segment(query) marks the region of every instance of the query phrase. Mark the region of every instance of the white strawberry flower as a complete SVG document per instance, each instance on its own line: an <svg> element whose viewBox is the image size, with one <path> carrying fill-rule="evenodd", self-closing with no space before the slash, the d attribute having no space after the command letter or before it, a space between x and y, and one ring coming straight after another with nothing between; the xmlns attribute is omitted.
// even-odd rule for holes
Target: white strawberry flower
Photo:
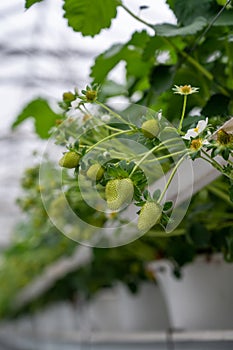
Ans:
<svg viewBox="0 0 233 350"><path fill-rule="evenodd" d="M109 114L105 114L101 116L101 120L105 123L108 123L110 121L111 117Z"/></svg>
<svg viewBox="0 0 233 350"><path fill-rule="evenodd" d="M192 138L195 138L204 131L208 124L208 118L204 119L206 120L201 120L198 122L196 127L194 128L189 129L185 135L183 137L184 139L189 140Z"/></svg>
<svg viewBox="0 0 233 350"><path fill-rule="evenodd" d="M67 112L67 114L66 112L67 117L76 117L80 113L77 109L80 103L80 99L76 98L78 99L75 99L75 100L71 102L71 106Z"/></svg>

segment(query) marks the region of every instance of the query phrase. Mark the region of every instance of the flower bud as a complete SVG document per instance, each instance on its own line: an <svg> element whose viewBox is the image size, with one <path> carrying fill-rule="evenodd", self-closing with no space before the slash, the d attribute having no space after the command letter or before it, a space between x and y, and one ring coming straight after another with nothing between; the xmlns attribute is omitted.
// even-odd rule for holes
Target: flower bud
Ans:
<svg viewBox="0 0 233 350"><path fill-rule="evenodd" d="M95 90L87 90L86 92L86 96L87 102L94 102L96 100L97 96L97 91Z"/></svg>
<svg viewBox="0 0 233 350"><path fill-rule="evenodd" d="M68 91L69 92L64 92L63 95L63 101L66 102L71 102L75 100L75 96L72 92Z"/></svg>

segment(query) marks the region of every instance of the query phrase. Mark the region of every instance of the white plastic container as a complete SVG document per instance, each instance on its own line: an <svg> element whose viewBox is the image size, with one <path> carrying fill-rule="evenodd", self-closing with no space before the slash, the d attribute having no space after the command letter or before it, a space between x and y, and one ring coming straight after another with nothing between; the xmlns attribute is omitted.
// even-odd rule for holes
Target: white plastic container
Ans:
<svg viewBox="0 0 233 350"><path fill-rule="evenodd" d="M171 326L175 330L227 330L233 329L233 264L229 264L223 261L221 255L215 255L209 260L203 256L198 257L193 263L187 265L183 268L182 279L177 279L172 273L172 266L170 262L166 261L150 262L150 267L155 274L167 305Z"/></svg>
<svg viewBox="0 0 233 350"><path fill-rule="evenodd" d="M140 287L139 291L135 295L129 292L127 288L124 285L120 284L114 288L101 291L91 303L89 306L89 323L93 330L107 332L105 331L113 332L126 331L124 332L149 331L154 331L165 330L169 328L168 318L164 301L158 286L151 283L143 283Z"/></svg>

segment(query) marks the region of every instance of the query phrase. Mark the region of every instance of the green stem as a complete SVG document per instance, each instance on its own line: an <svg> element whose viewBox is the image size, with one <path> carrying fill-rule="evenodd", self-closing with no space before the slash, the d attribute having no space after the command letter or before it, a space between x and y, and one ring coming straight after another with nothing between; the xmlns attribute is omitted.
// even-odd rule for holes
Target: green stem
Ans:
<svg viewBox="0 0 233 350"><path fill-rule="evenodd" d="M101 126L103 126L108 129L112 131L122 131L122 129L116 128L111 126L107 124L101 124Z"/></svg>
<svg viewBox="0 0 233 350"><path fill-rule="evenodd" d="M222 167L215 159L211 158L211 157L206 151L202 150L203 154L209 159L211 164L221 172L223 172L223 168ZM205 160L207 160L206 158Z"/></svg>
<svg viewBox="0 0 233 350"><path fill-rule="evenodd" d="M129 176L130 179L138 167L142 164L145 159L156 150L160 148L160 145L158 145L154 147L147 152L145 154L140 160L134 167Z"/></svg>
<svg viewBox="0 0 233 350"><path fill-rule="evenodd" d="M147 238L148 236L151 237L161 237L165 238L164 237L168 238L168 237L184 235L186 232L186 230L182 228L183 229L177 229L169 233L166 233L165 235L164 231L153 231L153 230L148 232L147 234Z"/></svg>
<svg viewBox="0 0 233 350"><path fill-rule="evenodd" d="M182 129L182 127L185 114L186 107L187 103L187 95L184 95L183 105L181 118L180 121L178 131L181 135Z"/></svg>
<svg viewBox="0 0 233 350"><path fill-rule="evenodd" d="M174 176L178 168L185 158L186 155L184 155L184 156L180 158L180 159L177 163L173 169L165 186L158 200L158 203L160 203L164 196Z"/></svg>
<svg viewBox="0 0 233 350"><path fill-rule="evenodd" d="M108 136L103 139L102 139L95 144L90 147L87 151L86 153L88 153L97 146L102 143L114 137L124 134L131 132L133 131L131 130L123 130L114 134L112 134Z"/></svg>
<svg viewBox="0 0 233 350"><path fill-rule="evenodd" d="M229 195L229 194L224 193L224 192L215 186L211 185L210 185L206 187L208 188L207 189L214 194L225 201L232 206L233 206L233 202L230 200Z"/></svg>
<svg viewBox="0 0 233 350"><path fill-rule="evenodd" d="M164 156L162 156L158 158L156 158L156 161L161 160L172 157L178 155L183 154L181 153L186 153L187 152L188 154L187 150L181 150L183 151L178 151L174 153L169 154Z"/></svg>
<svg viewBox="0 0 233 350"><path fill-rule="evenodd" d="M180 50L175 44L171 42L168 38L162 37L162 38L165 42L171 46L193 66L206 77L209 81L214 81L214 76L197 61L186 52L184 50ZM153 30L156 35L156 30L153 24L151 24L143 20L136 15L124 5L120 4L121 7L134 18L140 22L144 24ZM230 97L230 94L225 88L215 81L215 85L218 87L219 91L225 95Z"/></svg>
<svg viewBox="0 0 233 350"><path fill-rule="evenodd" d="M127 7L123 4L119 5L129 14L138 21L144 24L149 27L155 31L154 25L147 22L142 19L136 15Z"/></svg>
<svg viewBox="0 0 233 350"><path fill-rule="evenodd" d="M167 149L169 147L177 146L177 142L176 144L169 144L170 142L177 141L177 136L176 138L172 138L165 141L162 141L160 145L156 146L157 147L159 148L154 150L157 150L162 151ZM141 157L147 154L148 152L149 151L145 152L144 152L140 154L132 156L135 158L136 157ZM167 148L166 146L167 144Z"/></svg>
<svg viewBox="0 0 233 350"><path fill-rule="evenodd" d="M104 104L98 101L95 102L104 109L106 110L112 115L125 124L132 126L132 124L131 124L122 118L119 114L115 112Z"/></svg>

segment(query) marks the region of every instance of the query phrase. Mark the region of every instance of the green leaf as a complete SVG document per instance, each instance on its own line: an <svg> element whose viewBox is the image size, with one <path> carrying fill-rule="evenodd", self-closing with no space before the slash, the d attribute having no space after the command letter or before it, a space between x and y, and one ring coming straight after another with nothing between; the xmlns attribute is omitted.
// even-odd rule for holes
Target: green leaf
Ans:
<svg viewBox="0 0 233 350"><path fill-rule="evenodd" d="M192 23L197 17L203 17L207 20L211 18L217 13L218 7L215 0L203 0L199 1L195 0L174 0L173 10L177 18L179 23L183 25L188 25Z"/></svg>
<svg viewBox="0 0 233 350"><path fill-rule="evenodd" d="M159 189L158 189L154 191L153 196L153 198L156 202L158 200L161 194L161 190Z"/></svg>
<svg viewBox="0 0 233 350"><path fill-rule="evenodd" d="M196 222L192 224L189 230L189 237L194 245L198 248L204 248L208 246L211 236L211 234L206 228L203 224Z"/></svg>
<svg viewBox="0 0 233 350"><path fill-rule="evenodd" d="M134 32L130 40L127 44L127 45L131 45L136 47L139 48L144 48L147 43L150 39L150 37L146 31L144 30L140 32Z"/></svg>
<svg viewBox="0 0 233 350"><path fill-rule="evenodd" d="M126 63L127 61L126 67L127 73L127 77L141 78L147 76L149 73L153 64L153 62L149 60L148 61L144 61L142 55L142 53L137 50L128 50L127 55L125 58Z"/></svg>
<svg viewBox="0 0 233 350"><path fill-rule="evenodd" d="M175 4L175 0L166 0L166 2L172 11L174 11Z"/></svg>
<svg viewBox="0 0 233 350"><path fill-rule="evenodd" d="M155 24L154 28L158 36L170 37L177 36L183 36L196 34L197 32L201 30L206 26L207 22L205 18L203 17L197 17L192 23L187 25L183 27L175 26L177 25L167 24L168 23L156 25Z"/></svg>
<svg viewBox="0 0 233 350"><path fill-rule="evenodd" d="M117 7L121 3L117 0L64 0L64 4L63 8L65 12L64 16L68 21L68 25L73 28L74 31L81 32L83 36L90 36L94 37L95 35L99 34L102 29L110 27L112 19L116 17L117 11Z"/></svg>
<svg viewBox="0 0 233 350"><path fill-rule="evenodd" d="M169 43L169 45L166 41L165 43L164 38L156 36L150 38L145 47L143 54L143 59L146 60L157 58L161 53L168 53L169 55L168 59L166 60L166 64L176 64L176 63L178 59L177 49L182 50L184 49L185 45L185 44L181 37L174 37L170 38ZM173 46L173 44L176 48L175 50Z"/></svg>
<svg viewBox="0 0 233 350"><path fill-rule="evenodd" d="M156 92L156 94L160 94L165 91L172 87L175 72L174 67L175 66L171 66L161 65L159 66L155 66L150 76L150 80L151 86Z"/></svg>
<svg viewBox="0 0 233 350"><path fill-rule="evenodd" d="M224 95L220 94L213 94L207 102L205 106L202 110L201 113L207 117L222 115L227 115L228 113L228 108L230 100L230 98Z"/></svg>
<svg viewBox="0 0 233 350"><path fill-rule="evenodd" d="M103 83L106 78L111 70L121 61L127 62L127 74L131 76L135 74L136 77L145 75L145 69L148 73L150 62L144 62L142 56L144 47L149 39L150 38L146 32L142 31L143 32L135 32L130 40L125 44L115 44L96 58L94 66L92 65L90 77L94 78L94 82Z"/></svg>
<svg viewBox="0 0 233 350"><path fill-rule="evenodd" d="M104 82L104 83L101 87L101 89L98 95L98 100L104 100L107 98L122 95L126 95L127 97L128 92L126 88L122 85L115 82L111 80L108 80Z"/></svg>
<svg viewBox="0 0 233 350"><path fill-rule="evenodd" d="M54 126L56 119L58 119L61 117L60 115L55 113L49 106L47 101L41 98L37 98L39 99L34 100L27 105L18 116L12 126L13 130L15 128L28 118L34 118L35 122L35 129L37 133L42 139L46 139L50 136L49 133L50 129Z"/></svg>
<svg viewBox="0 0 233 350"><path fill-rule="evenodd" d="M214 23L213 25L216 26L232 26L233 24L233 10L228 10L230 11L224 11Z"/></svg>
<svg viewBox="0 0 233 350"><path fill-rule="evenodd" d="M44 1L42 0L26 0L25 4L25 8L28 9L29 8L36 3Z"/></svg>
<svg viewBox="0 0 233 350"><path fill-rule="evenodd" d="M230 199L233 203L233 183L232 183L229 189L229 193Z"/></svg>
<svg viewBox="0 0 233 350"><path fill-rule="evenodd" d="M171 209L173 205L173 202L171 201L169 201L165 203L163 209L165 211L167 211Z"/></svg>
<svg viewBox="0 0 233 350"><path fill-rule="evenodd" d="M103 53L101 54L96 58L94 66L92 66L90 75L93 79L94 77L94 82L103 83L107 76L110 71L123 59L125 51L126 50L125 45L119 44L115 44L109 49Z"/></svg>

